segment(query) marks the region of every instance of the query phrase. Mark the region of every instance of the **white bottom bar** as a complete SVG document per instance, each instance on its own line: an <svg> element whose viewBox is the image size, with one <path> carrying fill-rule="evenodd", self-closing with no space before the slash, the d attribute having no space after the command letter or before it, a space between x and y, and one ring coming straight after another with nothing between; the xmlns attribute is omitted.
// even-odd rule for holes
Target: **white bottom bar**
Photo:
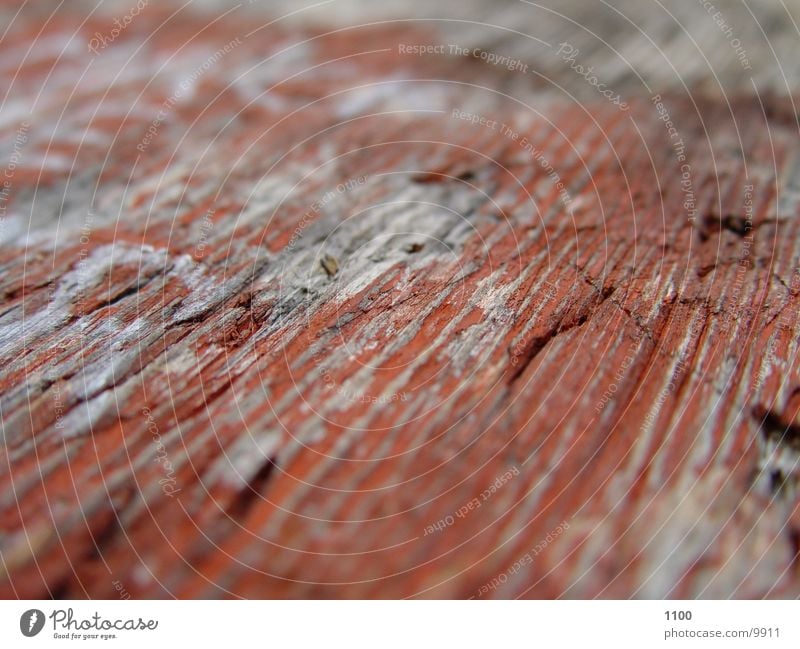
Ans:
<svg viewBox="0 0 800 649"><path fill-rule="evenodd" d="M465 601L344 602L338 601L114 601L83 602L0 601L0 647L92 646L141 647L187 646L187 641L201 646L366 648L453 647L464 648L564 646L579 647L611 646L618 647L683 646L800 647L797 622L800 605L797 601ZM41 627L41 631L27 638L22 629L30 633Z"/></svg>

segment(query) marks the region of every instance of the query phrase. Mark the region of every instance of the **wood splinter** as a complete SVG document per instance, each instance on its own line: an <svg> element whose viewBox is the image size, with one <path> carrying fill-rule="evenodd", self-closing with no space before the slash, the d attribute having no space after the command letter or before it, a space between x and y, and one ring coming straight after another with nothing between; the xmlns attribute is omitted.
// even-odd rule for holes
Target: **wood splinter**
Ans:
<svg viewBox="0 0 800 649"><path fill-rule="evenodd" d="M326 254L321 258L320 263L322 267L325 271L328 277L334 277L338 272L339 268L339 264L337 259L333 255Z"/></svg>

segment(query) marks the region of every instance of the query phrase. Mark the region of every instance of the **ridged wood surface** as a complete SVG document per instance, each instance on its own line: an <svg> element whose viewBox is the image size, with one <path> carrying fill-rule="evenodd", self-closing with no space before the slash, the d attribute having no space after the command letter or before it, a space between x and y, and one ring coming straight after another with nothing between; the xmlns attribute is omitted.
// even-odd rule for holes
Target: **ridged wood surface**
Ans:
<svg viewBox="0 0 800 649"><path fill-rule="evenodd" d="M153 3L131 18L132 4L2 5L0 245L0 594L4 597L477 597L797 597L800 592L800 370L798 356L800 289L800 154L796 103L800 8L797 3L718 3L725 25L699 3L350 3L338 1L306 10L295 3ZM412 45L436 45L441 51L411 53Z"/></svg>

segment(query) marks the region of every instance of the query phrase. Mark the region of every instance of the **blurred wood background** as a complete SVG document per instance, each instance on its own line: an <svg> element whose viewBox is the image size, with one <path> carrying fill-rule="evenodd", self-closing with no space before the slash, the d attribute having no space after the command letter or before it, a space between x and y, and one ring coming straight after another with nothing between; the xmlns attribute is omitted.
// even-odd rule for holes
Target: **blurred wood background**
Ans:
<svg viewBox="0 0 800 649"><path fill-rule="evenodd" d="M0 216L0 592L3 597L486 597L796 597L800 595L799 418L800 195L798 3L682 2L336 2L305 8L296 2L102 3L1 3Z"/></svg>

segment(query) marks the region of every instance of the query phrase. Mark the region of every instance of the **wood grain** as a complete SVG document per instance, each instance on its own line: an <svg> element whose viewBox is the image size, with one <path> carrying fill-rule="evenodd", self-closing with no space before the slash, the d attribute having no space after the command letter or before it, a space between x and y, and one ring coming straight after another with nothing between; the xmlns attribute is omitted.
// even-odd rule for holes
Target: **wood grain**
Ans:
<svg viewBox="0 0 800 649"><path fill-rule="evenodd" d="M296 12L296 3L147 7L112 39L114 24L135 5L110 3L97 12L78 2L63 10L3 4L1 133L7 185L0 210L0 595L9 598L223 597L495 597L797 597L800 592L800 369L798 359L800 154L796 109L798 3L720 4L724 26L699 3L464 3L445 9L430 3L342 3ZM444 46L442 53L405 53L410 45Z"/></svg>

